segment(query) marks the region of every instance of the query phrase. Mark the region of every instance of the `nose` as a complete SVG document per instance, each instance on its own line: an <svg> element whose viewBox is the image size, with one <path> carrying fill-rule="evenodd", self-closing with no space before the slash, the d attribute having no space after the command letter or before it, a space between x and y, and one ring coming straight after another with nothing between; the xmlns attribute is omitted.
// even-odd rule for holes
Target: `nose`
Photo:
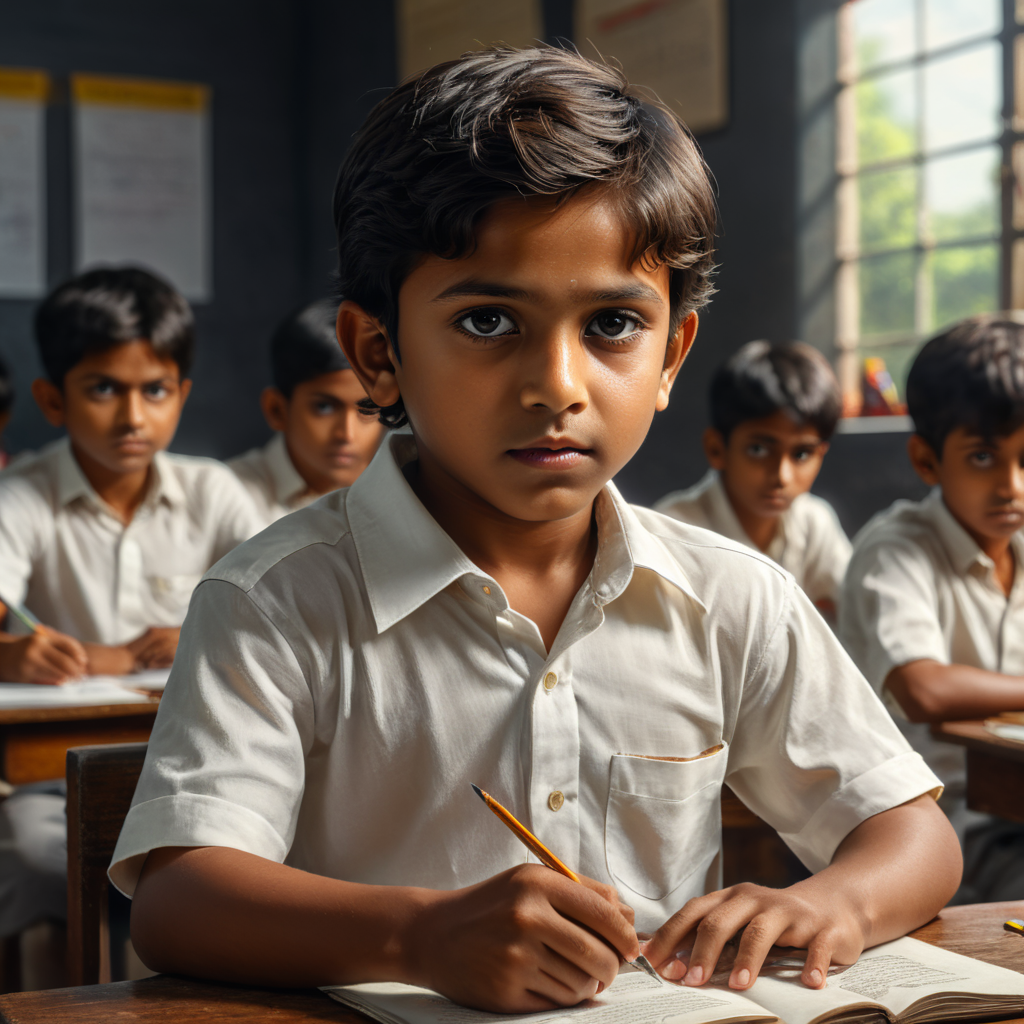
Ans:
<svg viewBox="0 0 1024 1024"><path fill-rule="evenodd" d="M143 404L144 400L140 390L133 388L127 388L123 395L119 410L119 418L122 426L130 430L137 430L144 426L145 422Z"/></svg>
<svg viewBox="0 0 1024 1024"><path fill-rule="evenodd" d="M557 415L569 412L580 413L589 403L587 384L587 355L575 330L557 330L523 347L521 398L522 405L527 409L546 410Z"/></svg>
<svg viewBox="0 0 1024 1024"><path fill-rule="evenodd" d="M358 419L362 415L356 407L348 405L341 414L335 417L333 436L336 441L347 442L353 438Z"/></svg>
<svg viewBox="0 0 1024 1024"><path fill-rule="evenodd" d="M999 487L1000 495L1010 500L1024 498L1024 469L1017 460L1007 460L1005 471L1000 476Z"/></svg>
<svg viewBox="0 0 1024 1024"><path fill-rule="evenodd" d="M776 471L776 475L779 486L785 488L792 484L794 477L794 467L790 458L783 456L778 460Z"/></svg>

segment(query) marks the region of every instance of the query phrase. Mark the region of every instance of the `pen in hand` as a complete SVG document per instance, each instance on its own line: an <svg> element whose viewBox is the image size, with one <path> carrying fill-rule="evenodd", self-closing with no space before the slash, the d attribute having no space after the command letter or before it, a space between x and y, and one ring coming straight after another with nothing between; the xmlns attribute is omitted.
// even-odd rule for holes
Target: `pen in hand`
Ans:
<svg viewBox="0 0 1024 1024"><path fill-rule="evenodd" d="M566 865L500 803L475 784L471 784L474 791L492 811L543 864L575 882L582 884L579 876ZM626 961L630 966L642 971L660 982L664 981L642 954L634 960Z"/></svg>

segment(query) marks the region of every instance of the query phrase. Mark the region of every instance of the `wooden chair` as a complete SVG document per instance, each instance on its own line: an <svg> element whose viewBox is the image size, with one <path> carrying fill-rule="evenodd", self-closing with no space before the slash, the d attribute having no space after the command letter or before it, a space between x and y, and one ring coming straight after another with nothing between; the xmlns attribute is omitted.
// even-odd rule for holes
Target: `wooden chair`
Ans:
<svg viewBox="0 0 1024 1024"><path fill-rule="evenodd" d="M68 939L70 984L75 985L93 984L109 979L109 955L108 912L109 883L106 874L122 824L127 814L142 768L147 748L146 742L70 748L67 752L68 904Z"/></svg>

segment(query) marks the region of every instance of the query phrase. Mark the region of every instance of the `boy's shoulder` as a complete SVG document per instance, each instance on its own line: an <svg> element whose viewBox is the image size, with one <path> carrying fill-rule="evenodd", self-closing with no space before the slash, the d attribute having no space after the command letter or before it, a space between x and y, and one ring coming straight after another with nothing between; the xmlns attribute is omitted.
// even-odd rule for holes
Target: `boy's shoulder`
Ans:
<svg viewBox="0 0 1024 1024"><path fill-rule="evenodd" d="M930 573L946 574L951 563L949 548L951 540L943 535L952 531L942 522L944 510L940 492L935 491L922 501L899 499L888 508L876 513L853 538L853 550L848 576L849 582L883 567L900 571L915 566Z"/></svg>
<svg viewBox="0 0 1024 1024"><path fill-rule="evenodd" d="M69 444L66 437L52 442L37 451L18 460L0 472L0 507L11 509L18 507L30 508L39 514L52 514L60 506L62 493L66 492L71 482L66 478L71 475L68 460L72 459Z"/></svg>
<svg viewBox="0 0 1024 1024"><path fill-rule="evenodd" d="M653 507L655 511L680 521L707 528L714 528L716 519L713 492L718 485L718 475L710 469L699 481L689 487L670 492L657 501Z"/></svg>

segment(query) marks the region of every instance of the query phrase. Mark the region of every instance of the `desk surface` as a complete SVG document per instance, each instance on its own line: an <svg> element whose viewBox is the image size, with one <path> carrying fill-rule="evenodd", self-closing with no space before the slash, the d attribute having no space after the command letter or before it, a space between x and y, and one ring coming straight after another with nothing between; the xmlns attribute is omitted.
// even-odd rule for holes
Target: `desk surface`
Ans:
<svg viewBox="0 0 1024 1024"><path fill-rule="evenodd" d="M4 1024L37 1024L68 1019L85 1024L103 1024L115 1020L122 1024L178 1024L225 1024L229 1022L268 1021L277 1024L324 1021L340 1024L366 1024L367 1019L313 990L278 991L210 984L163 976L146 980L0 996L0 1021ZM1007 917L1024 917L1024 902L949 908L913 935L921 940L1024 973L1024 938L1001 929Z"/></svg>
<svg viewBox="0 0 1024 1024"><path fill-rule="evenodd" d="M1024 743L996 736L987 730L982 721L957 721L938 724L932 727L932 734L942 740L963 746L969 749L1016 761L1024 762Z"/></svg>

